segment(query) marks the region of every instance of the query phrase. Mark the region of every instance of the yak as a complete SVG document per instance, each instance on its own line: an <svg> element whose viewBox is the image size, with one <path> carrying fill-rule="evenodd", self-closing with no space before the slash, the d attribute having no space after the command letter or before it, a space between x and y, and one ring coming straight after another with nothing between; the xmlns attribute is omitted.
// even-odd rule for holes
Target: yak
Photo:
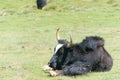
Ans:
<svg viewBox="0 0 120 80"><path fill-rule="evenodd" d="M48 64L47 68L45 67L43 68L50 69L53 71L50 71L50 75L54 76L61 75L69 75L67 76L80 75L85 74L91 72L102 72L111 70L113 64L113 60L110 54L105 50L104 45L104 39L100 37L96 36L89 36L82 40L83 41L79 43L73 44L71 34L70 37L70 41L64 40L66 39L61 39L59 35L59 29L57 29L56 35L58 43L58 44L54 49L54 53L52 57L48 63Z"/></svg>
<svg viewBox="0 0 120 80"><path fill-rule="evenodd" d="M42 9L47 3L47 0L37 0L36 3L37 3L37 7L38 9Z"/></svg>

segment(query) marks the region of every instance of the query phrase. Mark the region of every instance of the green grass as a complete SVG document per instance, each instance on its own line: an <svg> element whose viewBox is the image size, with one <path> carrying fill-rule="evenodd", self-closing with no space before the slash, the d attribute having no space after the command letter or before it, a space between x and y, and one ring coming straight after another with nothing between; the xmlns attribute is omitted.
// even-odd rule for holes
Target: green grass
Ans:
<svg viewBox="0 0 120 80"><path fill-rule="evenodd" d="M118 0L48 0L48 5L42 10L38 10L36 9L35 0L1 0L0 3L0 57L0 80L95 80L93 79L102 80L119 80L120 78L120 66L120 60L119 56L120 48L119 50L120 44L120 14L119 16L120 10L120 1ZM112 70L108 72L92 73L86 74L86 75L71 77L64 76L54 77L50 77L48 73L47 73L42 70L42 66L46 65L49 60L53 54L53 49L56 44L57 44L55 34L56 30L60 26L61 30L60 36L64 38L69 39L68 35L71 30L72 34L73 40L74 43L79 42L87 36L95 35L103 37L105 40L105 47L109 53L110 53L114 60L114 64Z"/></svg>

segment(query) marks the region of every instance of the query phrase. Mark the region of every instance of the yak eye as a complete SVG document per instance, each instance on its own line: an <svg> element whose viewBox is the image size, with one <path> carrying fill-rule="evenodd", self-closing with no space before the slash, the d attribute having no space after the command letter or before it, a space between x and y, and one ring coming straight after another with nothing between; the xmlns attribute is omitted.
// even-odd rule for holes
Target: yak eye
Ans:
<svg viewBox="0 0 120 80"><path fill-rule="evenodd" d="M60 53L64 53L64 48L60 48L59 51Z"/></svg>

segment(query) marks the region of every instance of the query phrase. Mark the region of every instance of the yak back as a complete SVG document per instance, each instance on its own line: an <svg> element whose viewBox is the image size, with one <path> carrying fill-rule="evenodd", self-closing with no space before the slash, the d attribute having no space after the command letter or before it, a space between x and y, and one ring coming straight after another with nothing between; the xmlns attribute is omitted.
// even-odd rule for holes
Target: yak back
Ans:
<svg viewBox="0 0 120 80"><path fill-rule="evenodd" d="M87 37L80 43L78 45L80 49L81 53L88 53L90 51L95 51L97 48L102 47L104 46L104 42L103 38L96 36L89 36L91 37Z"/></svg>

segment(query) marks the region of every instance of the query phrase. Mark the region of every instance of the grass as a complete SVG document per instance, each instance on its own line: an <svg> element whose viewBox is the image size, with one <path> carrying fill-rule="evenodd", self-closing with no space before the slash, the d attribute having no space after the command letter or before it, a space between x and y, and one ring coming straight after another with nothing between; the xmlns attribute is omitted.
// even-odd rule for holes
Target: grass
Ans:
<svg viewBox="0 0 120 80"><path fill-rule="evenodd" d="M119 5L120 0L65 0L48 0L48 5L42 10L38 10L36 9L35 0L17 0L17 2L14 1L16 0L1 0L0 3L0 43L0 76L0 80L91 80L95 79L100 80L119 80L120 76L120 66L120 57L119 59L120 53L119 55L120 49L119 50L120 38L120 17L119 13L120 13L119 9L120 3ZM100 36L104 38L105 40L105 47L109 53L110 53L114 60L114 64L112 70L108 72L92 73L86 74L86 75L71 77L64 76L54 77L50 77L47 73L42 70L42 66L46 65L49 60L53 54L53 49L54 47L57 43L55 38L55 34L56 30L59 26L61 29L61 37L68 39L69 39L68 35L71 30L72 34L72 35L74 43L79 42L84 38L87 36L94 35Z"/></svg>

